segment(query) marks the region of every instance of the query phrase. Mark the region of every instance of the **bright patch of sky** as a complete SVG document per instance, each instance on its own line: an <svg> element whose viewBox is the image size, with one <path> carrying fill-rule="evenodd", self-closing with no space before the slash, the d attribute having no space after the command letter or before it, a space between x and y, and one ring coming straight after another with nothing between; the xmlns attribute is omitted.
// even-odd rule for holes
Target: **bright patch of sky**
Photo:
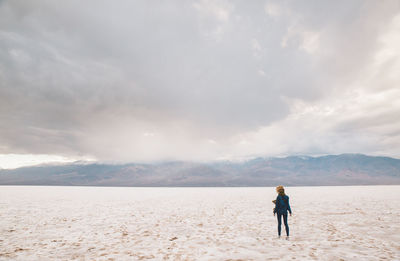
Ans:
<svg viewBox="0 0 400 261"><path fill-rule="evenodd" d="M25 166L36 165L44 163L64 163L71 162L75 161L75 160L65 157L53 155L21 154L3 154L1 155L0 156L0 168L5 169L11 169Z"/></svg>

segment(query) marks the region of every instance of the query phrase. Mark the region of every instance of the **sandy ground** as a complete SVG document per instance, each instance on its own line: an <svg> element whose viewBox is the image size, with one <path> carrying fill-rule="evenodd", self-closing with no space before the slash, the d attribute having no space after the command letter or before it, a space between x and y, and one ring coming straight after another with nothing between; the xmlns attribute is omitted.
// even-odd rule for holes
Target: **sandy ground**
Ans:
<svg viewBox="0 0 400 261"><path fill-rule="evenodd" d="M139 260L143 259L170 260L342 260L400 260L400 186L320 187L290 187L286 189L294 214L289 220L291 235L289 240L277 237L276 219L272 213L272 201L276 196L273 188L125 188L0 186L0 260Z"/></svg>

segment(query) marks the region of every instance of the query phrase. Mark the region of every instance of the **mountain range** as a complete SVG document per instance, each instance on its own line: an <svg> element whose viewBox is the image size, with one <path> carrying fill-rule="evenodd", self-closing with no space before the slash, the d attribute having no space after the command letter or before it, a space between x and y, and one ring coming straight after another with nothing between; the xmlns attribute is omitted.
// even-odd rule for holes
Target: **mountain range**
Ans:
<svg viewBox="0 0 400 261"><path fill-rule="evenodd" d="M120 164L85 163L79 162L60 165L42 165L10 169L0 169L0 185L65 185L88 186L177 186L181 187L194 186L273 186L277 185L296 186L341 185L381 185L400 184L400 159L362 155L363 154L342 154L316 157L302 156L292 156L281 158L256 158L241 162L227 161L205 162L195 162L175 161L147 164L140 163Z"/></svg>

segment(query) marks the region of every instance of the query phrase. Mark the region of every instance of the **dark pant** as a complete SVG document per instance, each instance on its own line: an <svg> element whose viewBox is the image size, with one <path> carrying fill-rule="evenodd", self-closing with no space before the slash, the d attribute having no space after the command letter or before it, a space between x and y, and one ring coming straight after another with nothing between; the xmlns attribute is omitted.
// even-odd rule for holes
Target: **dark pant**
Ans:
<svg viewBox="0 0 400 261"><path fill-rule="evenodd" d="M278 212L277 216L278 222L278 234L280 237L281 233L281 217L283 216L284 223L286 232L286 235L289 236L289 227L287 221L288 214L287 213L285 214L279 214Z"/></svg>

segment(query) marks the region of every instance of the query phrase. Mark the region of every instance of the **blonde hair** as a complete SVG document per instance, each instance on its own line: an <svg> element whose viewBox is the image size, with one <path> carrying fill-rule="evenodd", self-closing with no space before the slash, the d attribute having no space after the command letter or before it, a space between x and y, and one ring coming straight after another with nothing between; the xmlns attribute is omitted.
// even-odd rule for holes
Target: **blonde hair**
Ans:
<svg viewBox="0 0 400 261"><path fill-rule="evenodd" d="M284 194L285 196L284 187L281 185L280 185L276 187L276 190L278 194L283 196Z"/></svg>

